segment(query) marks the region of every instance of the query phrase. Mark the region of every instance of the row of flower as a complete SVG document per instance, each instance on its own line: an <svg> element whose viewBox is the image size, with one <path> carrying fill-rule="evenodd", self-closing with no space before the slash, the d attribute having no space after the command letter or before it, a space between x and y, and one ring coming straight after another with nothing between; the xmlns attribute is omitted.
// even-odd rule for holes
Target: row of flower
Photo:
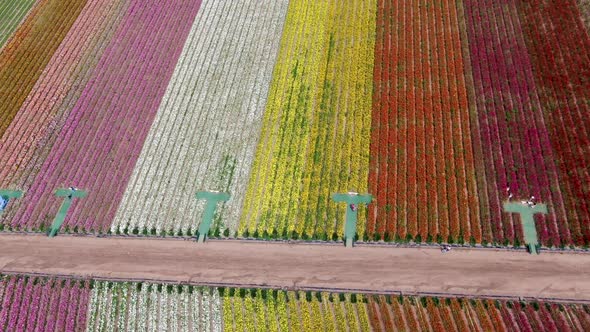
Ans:
<svg viewBox="0 0 590 332"><path fill-rule="evenodd" d="M284 0L277 1L227 0L221 1L205 0L196 18L145 143L111 228L113 232L144 232L186 234L194 232L204 205L195 199L195 192L215 190L232 193L230 200L218 210L215 227L219 226L223 233L227 228L234 236L255 151L266 100L278 49L288 2Z"/></svg>
<svg viewBox="0 0 590 332"><path fill-rule="evenodd" d="M237 234L275 234L286 237L310 237L321 235L341 237L343 232L342 222L345 208L334 203L331 198L332 193L353 190L366 193L366 180L368 171L370 118L375 14L375 1L330 1L292 0L289 4L281 43L262 124L262 129ZM365 222L362 211L358 230L363 234Z"/></svg>
<svg viewBox="0 0 590 332"><path fill-rule="evenodd" d="M578 4L582 20L587 30L590 32L590 1L586 0L577 0L577 4Z"/></svg>
<svg viewBox="0 0 590 332"><path fill-rule="evenodd" d="M481 230L469 117L466 84L463 72L464 63L461 46L457 4L445 1L444 5L430 6L425 1L408 2L398 9L395 1L382 1L379 5L375 54L372 142L369 181L370 192L376 196L376 202L369 212L368 237L379 239L406 239L454 241L473 238L478 243L481 239Z"/></svg>

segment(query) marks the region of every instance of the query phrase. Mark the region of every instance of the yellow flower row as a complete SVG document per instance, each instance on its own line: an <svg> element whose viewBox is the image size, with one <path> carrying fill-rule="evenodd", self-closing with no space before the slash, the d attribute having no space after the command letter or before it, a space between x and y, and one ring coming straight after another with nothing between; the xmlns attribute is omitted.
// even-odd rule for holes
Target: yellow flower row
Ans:
<svg viewBox="0 0 590 332"><path fill-rule="evenodd" d="M366 305L363 300L365 298L361 295L357 295L357 299L356 308L359 320L360 328L361 326L361 331L368 331L372 328L370 328L369 317L367 311Z"/></svg>
<svg viewBox="0 0 590 332"><path fill-rule="evenodd" d="M332 310L332 306L330 302L329 301L329 294L327 293L322 293L323 315L323 320L325 324L327 332L335 332L336 330L336 326L333 313Z"/></svg>
<svg viewBox="0 0 590 332"><path fill-rule="evenodd" d="M336 320L335 320L337 328L340 331L347 331L347 326L346 317L343 310L342 305L338 296L334 297L333 309L335 314Z"/></svg>
<svg viewBox="0 0 590 332"><path fill-rule="evenodd" d="M259 144L254 162L239 228L239 234L275 230L281 235L285 230L310 236L320 233L331 235L335 231L342 237L345 208L331 201L331 193L351 191L367 192L372 97L372 77L376 7L375 0L334 1L322 0L292 0L289 6L282 39L264 116ZM365 219L363 211L359 215L359 234L364 231Z"/></svg>
<svg viewBox="0 0 590 332"><path fill-rule="evenodd" d="M244 306L243 305L244 311L244 324L247 332L248 331L256 331L256 324L254 320L254 319L256 315L256 311L255 311L253 299L252 299L248 293L243 302Z"/></svg>
<svg viewBox="0 0 590 332"><path fill-rule="evenodd" d="M223 315L224 327L224 331L231 332L235 331L234 328L234 318L233 314L231 298L230 298L228 293L227 292L224 294L223 301Z"/></svg>
<svg viewBox="0 0 590 332"><path fill-rule="evenodd" d="M257 331L268 331L269 329L268 325L267 325L269 321L273 321L273 319L267 320L265 316L265 309L266 305L262 298L262 294L259 288L256 292L256 297L254 300L254 307L256 323L256 327Z"/></svg>

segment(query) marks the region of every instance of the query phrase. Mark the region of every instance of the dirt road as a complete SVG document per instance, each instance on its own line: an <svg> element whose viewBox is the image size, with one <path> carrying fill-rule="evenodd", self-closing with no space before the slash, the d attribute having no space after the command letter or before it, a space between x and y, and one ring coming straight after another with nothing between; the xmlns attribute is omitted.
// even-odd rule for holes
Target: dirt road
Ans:
<svg viewBox="0 0 590 332"><path fill-rule="evenodd" d="M67 275L160 280L214 284L263 285L277 287L319 287L362 290L446 293L477 295L512 296L590 300L590 254L545 253L537 257L520 252L469 250L457 250L444 254L435 249L413 249L358 247L350 249L338 246L331 246L247 243L232 241L210 242L203 244L186 241L162 240L82 238L61 236L52 239L42 236L0 235L0 272L32 272Z"/></svg>

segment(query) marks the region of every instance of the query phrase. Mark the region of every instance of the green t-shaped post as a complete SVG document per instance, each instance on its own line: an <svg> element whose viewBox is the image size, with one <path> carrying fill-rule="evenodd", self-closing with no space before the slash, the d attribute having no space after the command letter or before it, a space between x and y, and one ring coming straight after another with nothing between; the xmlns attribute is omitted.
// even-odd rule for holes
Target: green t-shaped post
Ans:
<svg viewBox="0 0 590 332"><path fill-rule="evenodd" d="M7 202L11 200L9 199L14 199L22 197L23 193L22 191L16 190L8 190L0 189L0 197L1 197ZM2 213L3 209L0 205L0 214Z"/></svg>
<svg viewBox="0 0 590 332"><path fill-rule="evenodd" d="M198 239L198 243L203 243L207 234L208 234L215 212L218 202L225 202L229 200L230 196L228 193L214 192L201 191L196 194L196 199L202 199L207 201L205 207L201 222L198 229L199 234Z"/></svg>
<svg viewBox="0 0 590 332"><path fill-rule="evenodd" d="M58 197L63 197L65 198L58 212L48 233L48 237L53 237L57 234L61 227L65 219L67 212L71 206L74 198L82 198L87 196L87 193L85 191L71 188L61 189L56 190L55 195Z"/></svg>
<svg viewBox="0 0 590 332"><path fill-rule="evenodd" d="M368 194L363 195L354 193L348 193L346 194L334 194L332 199L336 202L343 202L347 203L346 218L345 229L344 233L345 235L346 247L352 247L354 237L356 232L356 227L358 218L358 204L369 204L372 200L372 196ZM352 204L354 204L357 208L353 209Z"/></svg>
<svg viewBox="0 0 590 332"><path fill-rule="evenodd" d="M538 254L536 247L539 243L534 220L534 215L539 213L543 214L547 214L548 212L546 204L537 204L529 206L526 202L503 202L504 212L519 213L523 229L525 243L529 248L531 254Z"/></svg>

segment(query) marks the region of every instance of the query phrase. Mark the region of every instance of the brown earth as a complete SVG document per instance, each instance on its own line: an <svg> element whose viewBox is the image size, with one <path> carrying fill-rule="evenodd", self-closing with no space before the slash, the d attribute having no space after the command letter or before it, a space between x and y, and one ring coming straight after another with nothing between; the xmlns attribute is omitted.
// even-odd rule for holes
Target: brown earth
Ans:
<svg viewBox="0 0 590 332"><path fill-rule="evenodd" d="M278 243L250 243L242 241L210 241L202 245L191 241L106 238L60 236L51 239L40 235L6 235L0 235L0 273L36 273L108 278L139 279L209 284L216 285L227 284L254 287L320 288L371 291L395 291L431 293L445 293L486 296L515 296L580 300L590 300L590 254L552 253L545 252L536 257L523 252L468 249L455 249L451 252L443 254L436 249L366 247L345 248L340 246Z"/></svg>

